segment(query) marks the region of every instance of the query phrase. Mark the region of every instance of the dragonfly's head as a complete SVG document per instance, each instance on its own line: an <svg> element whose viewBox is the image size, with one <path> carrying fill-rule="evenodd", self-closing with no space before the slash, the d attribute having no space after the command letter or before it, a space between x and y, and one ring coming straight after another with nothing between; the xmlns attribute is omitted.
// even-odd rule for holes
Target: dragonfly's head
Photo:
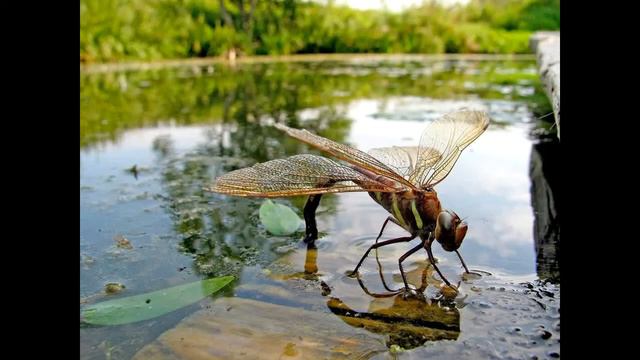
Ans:
<svg viewBox="0 0 640 360"><path fill-rule="evenodd" d="M461 220L459 216L455 212L448 210L444 210L439 213L436 221L435 234L436 239L446 251L455 251L460 247L465 236L468 228L467 224Z"/></svg>

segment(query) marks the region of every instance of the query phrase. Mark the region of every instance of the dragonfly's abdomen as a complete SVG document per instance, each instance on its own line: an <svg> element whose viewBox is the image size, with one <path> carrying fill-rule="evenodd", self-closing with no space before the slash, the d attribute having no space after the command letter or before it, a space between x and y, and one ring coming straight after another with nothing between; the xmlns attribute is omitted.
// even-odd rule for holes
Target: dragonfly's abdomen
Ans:
<svg viewBox="0 0 640 360"><path fill-rule="evenodd" d="M384 208L400 223L402 227L412 233L420 232L435 223L435 217L429 216L431 212L425 214L424 207L425 197L420 193L415 193L409 191L405 192L392 193L388 192L369 192L369 195L379 204Z"/></svg>

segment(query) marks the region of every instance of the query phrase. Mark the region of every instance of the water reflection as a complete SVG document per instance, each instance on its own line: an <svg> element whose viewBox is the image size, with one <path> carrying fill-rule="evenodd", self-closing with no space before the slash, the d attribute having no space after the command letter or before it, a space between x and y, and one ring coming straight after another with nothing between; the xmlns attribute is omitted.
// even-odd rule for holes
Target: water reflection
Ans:
<svg viewBox="0 0 640 360"><path fill-rule="evenodd" d="M460 314L454 303L450 302L444 303L440 300L427 300L416 297L405 298L401 295L397 295L391 298L374 298L371 302L368 311L356 311L338 298L332 297L327 302L327 307L344 322L354 327L363 328L373 333L389 336L386 345L390 348L395 345L405 349L411 349L421 346L430 341L449 340L457 340L460 334Z"/></svg>
<svg viewBox="0 0 640 360"><path fill-rule="evenodd" d="M319 252L308 250L299 255L309 259L296 258L304 230L289 237L272 237L258 223L259 199L244 199L206 193L202 190L214 178L229 171L271 159L315 151L266 125L278 121L293 127L303 127L323 136L365 150L374 147L415 145L427 121L463 105L487 110L493 119L490 129L466 150L445 182L437 190L445 207L453 209L471 224L461 252L470 268L505 274L511 278L559 275L556 254L559 231L532 211L532 200L545 198L530 195L543 188L529 177L529 158L540 156L546 174L546 166L555 159L549 144L532 145L528 135L531 119L547 101L539 86L534 62L450 62L391 64L263 64L254 66L239 64L236 68L215 67L214 72L188 69L81 76L81 259L90 258L96 260L81 264L81 293L87 295L101 289L106 281L123 282L131 293L155 290L208 276L239 274L247 269L262 269L286 258L296 270L289 277L320 285L324 310L337 309L345 322L358 320L344 311L379 321L386 313L409 319L414 315L432 322L418 326L433 332L397 336L400 324L370 325L409 349L415 341L402 342L402 339L457 339L461 330L457 304L442 304L428 289L438 289L439 282L417 254L406 267L417 289L426 270L426 300L369 297L355 279L346 279L343 274L352 268L372 242L388 214L365 194L356 193L324 196L318 210ZM98 345L106 339L115 344L128 344L126 355L171 326L185 313L167 315L150 332L145 324L134 325L135 337L121 329L82 329L82 352L97 358ZM379 253L386 284L392 290L402 283L397 272L397 258L408 250L402 246L385 248ZM455 283L463 273L454 254L452 258L440 248L433 249L441 269ZM383 292L376 262L368 261L363 269L363 281L371 294ZM112 254L113 237L122 233L132 240L134 250ZM543 194L552 194L554 206L533 200L534 209L557 208L557 191L552 179ZM278 199L288 205L293 205L301 215L305 198ZM265 284L250 277L239 282L238 287L250 281L257 288ZM390 228L388 238L406 235L398 228Z"/></svg>
<svg viewBox="0 0 640 360"><path fill-rule="evenodd" d="M165 135L159 136L153 140L153 148L161 163L161 182L164 188L162 198L173 220L175 232L182 236L181 249L187 253L195 255L196 270L201 274L218 276L230 273L239 273L244 264L269 263L279 255L266 239L268 235L256 223L256 210L261 200L237 198L205 193L203 189L214 178L224 173L261 161L284 156L286 152L297 153L300 145L283 141L279 132L271 127L247 121L244 111L234 113L236 117L232 125L214 126L206 130L203 141L195 144L189 152L181 156L173 156L178 153L173 147L171 138ZM317 130L321 123L333 124L329 132L335 137L343 133L344 124L349 124L338 111L319 111L313 119L305 119L305 126ZM293 200L296 205L305 198ZM297 121L297 114L291 121ZM296 239L287 239L290 243Z"/></svg>
<svg viewBox="0 0 640 360"><path fill-rule="evenodd" d="M424 345L425 342L443 340L457 340L460 333L460 315L456 302L440 295L429 298L423 293L429 285L434 286L434 268L427 262L408 272L408 279L415 287L415 292L411 293L395 292L377 293L371 292L360 278L357 279L362 291L369 296L370 300L367 310L359 311L351 307L347 301L343 301L337 296L331 296L330 286L321 280L322 296L329 296L326 305L329 310L348 325L358 328L363 328L375 334L385 335L386 341L386 346L390 348L395 345L405 349L409 349ZM318 248L311 244L307 246L304 268L304 277L309 280L318 281ZM387 287L382 267L376 252L375 256L378 264L378 273L387 290L393 291ZM354 295L347 295L348 299Z"/></svg>
<svg viewBox="0 0 640 360"><path fill-rule="evenodd" d="M256 212L261 200L205 193L202 189L221 174L259 162L300 153L317 152L267 125L268 121L248 122L244 111L229 123L203 128L197 141L186 151L175 150L172 138L162 134L153 139L153 149L160 164L162 199L173 220L175 231L183 237L182 250L196 257L197 271L206 275L223 275L228 272L237 272L246 264L267 263L278 257L278 248L298 240L293 237L273 245L267 240L271 237L259 226ZM461 251L470 256L467 262L475 267L496 268L518 274L534 273L535 265L530 259L531 250L522 250L532 245L531 232L534 216L530 206L529 185L526 168L531 145L524 140L528 128L516 123L505 127L490 128L463 155L447 180L437 187L443 203L471 221L472 227ZM387 146L415 144L432 112L446 112L460 107L460 103L410 98L391 98L384 101L358 101L347 107L327 107L298 113L287 122L362 149ZM323 203L340 200L342 209L353 209L348 218L349 224L336 224L338 233L354 230L358 233L376 232L379 225L368 221L373 217L386 218L386 212L362 194L341 194L336 197L325 197L322 202L326 216L336 211L335 206ZM423 108L423 118L400 121L380 118L380 109L401 108L412 113L412 104ZM490 111L496 105L490 101L466 101L467 105ZM293 205L301 211L306 197L280 200ZM512 118L521 118L524 111L520 104L514 103ZM319 225L320 232L329 230Z"/></svg>
<svg viewBox="0 0 640 360"><path fill-rule="evenodd" d="M531 201L536 215L534 223L534 243L537 256L536 261L537 274L541 278L556 283L560 282L559 250L560 238L560 204L558 186L558 175L560 171L559 166L560 142L555 136L540 138L533 144L530 163L531 191Z"/></svg>
<svg viewBox="0 0 640 360"><path fill-rule="evenodd" d="M117 141L123 132L129 129L167 124L189 125L210 122L230 123L232 119L246 123L256 123L267 117L277 121L286 121L290 126L298 127L297 118L303 109L328 107L328 111L335 111L336 107L356 99L378 99L395 96L408 96L429 97L441 100L466 100L472 98L517 101L526 101L535 110L548 104L543 91L534 91L539 85L534 63L527 61L511 61L501 62L485 61L471 62L448 60L444 61L393 63L374 61L356 64L346 62L306 63L286 63L241 65L235 68L215 65L213 71L196 71L200 68L189 68L119 73L93 74L82 75L80 79L80 148L95 147L110 141ZM508 74L501 71L506 67L514 70ZM389 77L389 72L399 72L399 76ZM359 74L357 69L366 69L366 74ZM473 89L464 86L469 83L474 83ZM244 141L252 141L250 132Z"/></svg>

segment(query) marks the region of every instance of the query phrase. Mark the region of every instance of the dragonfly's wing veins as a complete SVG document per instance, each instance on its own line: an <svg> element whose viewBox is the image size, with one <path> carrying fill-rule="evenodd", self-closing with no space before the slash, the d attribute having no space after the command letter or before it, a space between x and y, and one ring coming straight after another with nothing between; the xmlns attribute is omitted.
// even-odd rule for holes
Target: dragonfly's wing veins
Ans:
<svg viewBox="0 0 640 360"><path fill-rule="evenodd" d="M415 166L417 162L418 147L415 146L411 147L404 147L392 146L394 147L377 148L369 150L368 154L372 156L403 177L408 180L410 175L414 172Z"/></svg>
<svg viewBox="0 0 640 360"><path fill-rule="evenodd" d="M399 174L374 157L364 152L346 145L338 143L320 136L314 134L302 129L296 129L280 124L275 124L275 127L285 132L289 135L299 140L317 148L339 159L374 173L378 175L382 175L399 183L410 189L417 189L414 185Z"/></svg>
<svg viewBox="0 0 640 360"><path fill-rule="evenodd" d="M417 163L414 170L409 179L414 184L422 188L432 187L439 183L448 175L458 159L462 151L485 131L490 121L488 115L484 112L465 109L447 114L430 124L423 132L417 152Z"/></svg>
<svg viewBox="0 0 640 360"><path fill-rule="evenodd" d="M393 192L399 190L374 180L345 165L324 157L310 154L301 154L282 159L273 160L230 172L218 178L207 190L214 192L238 196L265 197L284 197L288 196L361 191Z"/></svg>
<svg viewBox="0 0 640 360"><path fill-rule="evenodd" d="M300 129L291 128L281 124L274 125L289 135L352 165L341 164L325 157L307 154L293 156L288 158L273 160L228 173L218 178L208 190L215 192L239 196L272 197L360 191L394 192L431 187L442 181L450 172L462 151L485 131L489 124L489 118L485 112L462 110L445 115L432 123L426 128L417 147L393 147L373 149L369 154Z"/></svg>

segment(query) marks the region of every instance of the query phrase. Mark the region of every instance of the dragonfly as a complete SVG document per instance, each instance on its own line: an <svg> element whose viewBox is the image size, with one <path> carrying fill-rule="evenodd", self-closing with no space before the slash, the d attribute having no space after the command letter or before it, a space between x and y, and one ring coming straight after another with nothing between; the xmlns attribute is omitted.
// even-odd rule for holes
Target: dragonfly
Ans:
<svg viewBox="0 0 640 360"><path fill-rule="evenodd" d="M469 226L454 211L443 208L434 187L448 176L465 148L477 139L487 128L490 122L489 116L485 112L467 109L462 109L444 115L428 124L421 136L418 146L397 146L378 148L365 152L320 136L303 129L292 128L278 122L274 126L294 138L318 149L336 159L310 154L299 154L285 158L272 160L230 172L218 177L206 190L217 193L235 196L266 198L308 195L303 211L306 225L304 242L312 245L318 236L315 214L322 195L332 193L355 192L367 192L372 199L391 214L384 222L375 243L368 248L350 274L356 277L361 266L371 251L384 246L411 241L418 237L422 241L398 259L398 265L404 284L404 290L410 291L402 264L410 256L421 249L426 249L429 260L445 284L455 289L437 266L431 246L436 240L445 251L456 253L466 273L470 273L459 251ZM409 235L378 242L390 221L407 231Z"/></svg>

